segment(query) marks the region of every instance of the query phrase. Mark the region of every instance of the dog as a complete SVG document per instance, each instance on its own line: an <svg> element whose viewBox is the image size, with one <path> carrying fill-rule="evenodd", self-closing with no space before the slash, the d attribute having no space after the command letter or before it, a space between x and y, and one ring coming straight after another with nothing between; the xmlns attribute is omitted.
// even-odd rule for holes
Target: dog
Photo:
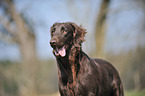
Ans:
<svg viewBox="0 0 145 96"><path fill-rule="evenodd" d="M63 23L56 23L52 25L51 30L51 37L50 44L53 49L53 53L56 58L58 69L58 75L59 91L61 96L124 96L123 87L120 77L117 71L113 66L113 65L106 61L101 59L91 59L87 54L82 51L82 43L84 42L84 38L86 33L85 29L71 22L67 22Z"/></svg>

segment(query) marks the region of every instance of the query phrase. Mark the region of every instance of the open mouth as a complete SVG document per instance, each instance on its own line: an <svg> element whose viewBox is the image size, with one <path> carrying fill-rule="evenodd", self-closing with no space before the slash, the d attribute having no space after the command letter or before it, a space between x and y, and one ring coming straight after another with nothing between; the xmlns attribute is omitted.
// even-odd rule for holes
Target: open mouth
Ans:
<svg viewBox="0 0 145 96"><path fill-rule="evenodd" d="M66 54L66 46L64 45L63 47L58 49L57 46L55 50L54 49L54 54L57 56L61 55L59 56L64 57Z"/></svg>

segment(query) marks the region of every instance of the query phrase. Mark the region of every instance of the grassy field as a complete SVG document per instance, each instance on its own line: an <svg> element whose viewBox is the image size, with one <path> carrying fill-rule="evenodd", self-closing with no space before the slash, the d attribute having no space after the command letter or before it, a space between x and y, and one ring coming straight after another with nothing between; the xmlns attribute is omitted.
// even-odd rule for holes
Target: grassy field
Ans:
<svg viewBox="0 0 145 96"><path fill-rule="evenodd" d="M145 90L143 91L129 91L125 92L125 96L145 96Z"/></svg>

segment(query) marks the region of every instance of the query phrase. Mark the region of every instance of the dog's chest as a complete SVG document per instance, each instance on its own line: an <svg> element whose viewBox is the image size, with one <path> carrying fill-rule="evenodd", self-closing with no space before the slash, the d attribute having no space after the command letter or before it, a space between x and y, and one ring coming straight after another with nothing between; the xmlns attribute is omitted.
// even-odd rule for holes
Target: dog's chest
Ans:
<svg viewBox="0 0 145 96"><path fill-rule="evenodd" d="M60 89L60 94L61 92L62 96L86 96L87 92L85 91L83 90L85 90L82 85L79 81L76 81L76 83L67 83L67 85L63 85L61 84L59 85ZM86 93L85 94L85 92L86 92Z"/></svg>

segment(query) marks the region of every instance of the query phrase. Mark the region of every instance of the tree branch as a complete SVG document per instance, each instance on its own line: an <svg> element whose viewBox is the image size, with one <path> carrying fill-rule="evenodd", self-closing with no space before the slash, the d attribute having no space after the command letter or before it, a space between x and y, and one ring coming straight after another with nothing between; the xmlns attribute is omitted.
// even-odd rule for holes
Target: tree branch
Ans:
<svg viewBox="0 0 145 96"><path fill-rule="evenodd" d="M10 22L11 21L9 21L3 17L1 15L0 17L0 21L2 25L10 34L15 35L16 31L17 30L12 29Z"/></svg>

